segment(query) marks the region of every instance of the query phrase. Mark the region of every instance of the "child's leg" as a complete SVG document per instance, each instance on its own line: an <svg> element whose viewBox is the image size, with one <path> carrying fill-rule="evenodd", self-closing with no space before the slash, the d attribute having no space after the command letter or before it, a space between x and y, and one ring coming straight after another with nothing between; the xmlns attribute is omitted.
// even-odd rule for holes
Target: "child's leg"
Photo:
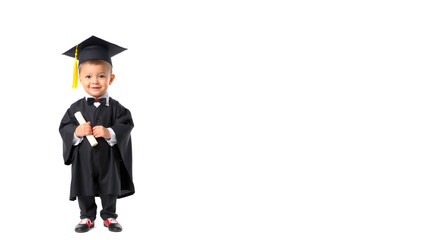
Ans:
<svg viewBox="0 0 426 240"><path fill-rule="evenodd" d="M95 202L95 197L93 196L79 196L78 199L78 201L80 209L80 217L81 219L88 218L92 221L94 221L96 218L96 214L97 206Z"/></svg>
<svg viewBox="0 0 426 240"><path fill-rule="evenodd" d="M118 215L114 212L116 212L116 205L117 197L114 195L101 195L102 206L103 208L100 213L101 218L104 220L105 220L108 218L117 218Z"/></svg>

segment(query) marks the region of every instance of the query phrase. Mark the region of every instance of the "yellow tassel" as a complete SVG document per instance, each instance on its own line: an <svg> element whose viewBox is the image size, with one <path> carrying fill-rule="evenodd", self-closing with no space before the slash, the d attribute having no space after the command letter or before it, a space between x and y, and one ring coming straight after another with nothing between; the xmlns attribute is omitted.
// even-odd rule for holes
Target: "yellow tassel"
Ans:
<svg viewBox="0 0 426 240"><path fill-rule="evenodd" d="M78 74L77 57L77 53L78 45L76 46L75 57L73 73L73 83L72 88L75 89L77 88L78 82Z"/></svg>

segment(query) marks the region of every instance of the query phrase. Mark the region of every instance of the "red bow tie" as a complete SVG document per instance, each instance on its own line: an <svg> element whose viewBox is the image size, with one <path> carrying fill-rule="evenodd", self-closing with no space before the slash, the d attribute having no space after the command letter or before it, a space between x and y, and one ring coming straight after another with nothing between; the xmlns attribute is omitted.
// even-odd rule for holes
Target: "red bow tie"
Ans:
<svg viewBox="0 0 426 240"><path fill-rule="evenodd" d="M105 104L106 102L106 98L99 98L101 99L95 98L89 98L88 97L87 102L89 105L93 105L95 101L96 102L100 102L101 104Z"/></svg>

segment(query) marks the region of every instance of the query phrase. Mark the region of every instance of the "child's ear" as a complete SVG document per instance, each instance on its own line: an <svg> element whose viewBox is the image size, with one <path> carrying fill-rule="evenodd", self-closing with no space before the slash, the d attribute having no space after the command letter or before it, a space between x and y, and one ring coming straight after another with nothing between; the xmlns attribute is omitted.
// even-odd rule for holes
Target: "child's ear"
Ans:
<svg viewBox="0 0 426 240"><path fill-rule="evenodd" d="M109 84L110 86L115 78L115 74L112 74L109 81Z"/></svg>

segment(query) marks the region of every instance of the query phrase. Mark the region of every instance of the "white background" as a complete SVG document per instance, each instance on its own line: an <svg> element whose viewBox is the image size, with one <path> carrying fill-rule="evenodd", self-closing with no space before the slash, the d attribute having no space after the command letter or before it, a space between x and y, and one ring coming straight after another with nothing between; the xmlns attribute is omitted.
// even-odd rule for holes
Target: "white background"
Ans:
<svg viewBox="0 0 426 240"><path fill-rule="evenodd" d="M29 1L3 1L0 5L0 78L1 117L0 220L2 238L45 237L49 239L187 239L425 239L426 214L425 127L426 6L420 1L217 1ZM63 164L61 139L58 130L60 120L70 104L83 96L83 88L71 89L73 59L60 55L92 34L129 49L113 59L116 79L108 92L132 112L135 124L133 132L135 196L119 200L117 209L124 231L118 234L107 232L98 217L96 228L85 234L77 234L73 230L79 219L78 203L69 201L70 167Z"/></svg>

